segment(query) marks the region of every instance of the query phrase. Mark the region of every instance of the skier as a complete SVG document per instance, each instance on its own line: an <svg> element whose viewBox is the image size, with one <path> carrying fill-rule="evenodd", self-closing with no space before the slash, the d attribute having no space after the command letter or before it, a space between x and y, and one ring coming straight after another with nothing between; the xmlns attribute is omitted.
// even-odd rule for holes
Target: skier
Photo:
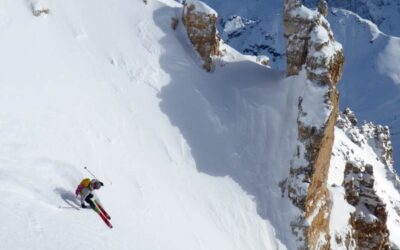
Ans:
<svg viewBox="0 0 400 250"><path fill-rule="evenodd" d="M113 228L113 227L109 220L112 219L104 209L97 198L93 200L91 199L95 197L93 193L95 189L96 190L100 189L100 187L105 185L102 182L95 179L90 180L89 178L84 178L78 186L75 192L76 196L80 195L82 208L86 208L85 201L89 204L92 209L97 213L106 224L108 227Z"/></svg>
<svg viewBox="0 0 400 250"><path fill-rule="evenodd" d="M80 195L81 205L82 208L86 208L85 201L89 204L92 209L96 211L97 207L95 203L92 199L95 197L93 193L94 190L98 190L101 186L105 186L102 182L95 179L90 180L89 178L84 178L78 186L75 192L76 196ZM98 203L98 201L95 202Z"/></svg>

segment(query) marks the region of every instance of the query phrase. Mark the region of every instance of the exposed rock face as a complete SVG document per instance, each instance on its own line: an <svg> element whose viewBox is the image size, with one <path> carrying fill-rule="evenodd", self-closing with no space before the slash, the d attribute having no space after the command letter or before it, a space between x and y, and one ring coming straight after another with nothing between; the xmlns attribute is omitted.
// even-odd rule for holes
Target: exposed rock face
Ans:
<svg viewBox="0 0 400 250"><path fill-rule="evenodd" d="M212 67L212 57L220 54L219 47L219 39L217 33L217 13L203 3L196 1L192 0L190 1L186 1L183 12L182 17L183 24L185 25L189 38L198 53L204 62L203 66L207 71L211 71Z"/></svg>
<svg viewBox="0 0 400 250"><path fill-rule="evenodd" d="M378 196L374 190L374 183L373 168L371 165L359 166L348 161L345 168L343 185L346 192L345 197L348 203L356 207L356 211L352 213L349 222L353 229L352 236L358 249L389 249L389 232L386 225L387 217L386 206Z"/></svg>
<svg viewBox="0 0 400 250"><path fill-rule="evenodd" d="M344 58L341 45L335 41L329 25L321 13L308 9L302 5L300 0L285 0L284 13L284 22L286 42L287 62L287 76L298 75L303 69L307 77L307 89L314 94L306 94L299 98L299 114L298 118L299 144L296 159L292 162L290 178L285 181L288 191L288 195L296 206L304 211L303 218L307 225L303 229L303 235L305 239L303 247L309 249L330 249L329 220L331 206L330 193L326 186L334 137L334 130L338 113L338 94L335 87L336 83L340 80L343 68ZM320 106L310 105L311 100L320 100Z"/></svg>
<svg viewBox="0 0 400 250"><path fill-rule="evenodd" d="M331 155L334 139L334 127L336 122L338 111L338 93L332 89L329 93L329 99L333 108L325 125L320 131L323 131L322 135L315 136L311 135L309 145L315 149L312 156L315 157L309 162L313 173L310 185L307 192L306 201L306 214L305 216L311 223L310 227L307 233L308 247L310 249L330 249L329 240L330 242L329 227L329 216L331 207L330 193L326 186L330 164Z"/></svg>
<svg viewBox="0 0 400 250"><path fill-rule="evenodd" d="M297 0L285 0L284 15L284 23L286 42L287 66L287 75L298 75L304 64L309 79L322 84L327 84L334 85L340 80L343 67L344 59L343 51L341 45L335 41L329 24L323 16L318 12L312 11L301 5L301 1Z"/></svg>

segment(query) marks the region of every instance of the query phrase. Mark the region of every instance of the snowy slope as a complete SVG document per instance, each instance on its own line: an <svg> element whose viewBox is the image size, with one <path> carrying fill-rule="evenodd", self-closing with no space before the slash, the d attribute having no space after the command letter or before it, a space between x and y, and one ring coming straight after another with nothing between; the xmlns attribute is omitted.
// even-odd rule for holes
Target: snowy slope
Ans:
<svg viewBox="0 0 400 250"><path fill-rule="evenodd" d="M287 199L281 197L278 184L287 174L297 135L297 98L304 88L297 76L283 81L283 72L274 71L255 63L255 58L242 56L230 48L213 75L202 70L181 26L175 33L170 27L171 17L178 15L180 6L174 1L151 1L146 5L141 1L120 0L58 1L47 2L51 14L34 17L31 11L31 2L22 0L5 0L0 2L0 29L3 35L0 44L0 219L0 249L146 249L151 250L164 249L294 249L296 243L290 229L290 221L298 212ZM89 210L77 210L73 192L82 177L88 176L82 168L85 164L106 184L97 194L112 217L113 229L108 229L96 214Z"/></svg>

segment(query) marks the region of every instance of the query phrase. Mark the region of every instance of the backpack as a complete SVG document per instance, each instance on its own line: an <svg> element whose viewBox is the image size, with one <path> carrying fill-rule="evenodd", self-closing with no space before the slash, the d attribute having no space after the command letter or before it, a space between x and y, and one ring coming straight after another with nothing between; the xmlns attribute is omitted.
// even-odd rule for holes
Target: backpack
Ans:
<svg viewBox="0 0 400 250"><path fill-rule="evenodd" d="M88 187L91 181L90 178L86 178L82 180L80 184L81 185L84 187Z"/></svg>
<svg viewBox="0 0 400 250"><path fill-rule="evenodd" d="M85 188L89 187L91 180L88 178L86 178L82 180L78 186L75 192L76 196L78 196L84 188Z"/></svg>

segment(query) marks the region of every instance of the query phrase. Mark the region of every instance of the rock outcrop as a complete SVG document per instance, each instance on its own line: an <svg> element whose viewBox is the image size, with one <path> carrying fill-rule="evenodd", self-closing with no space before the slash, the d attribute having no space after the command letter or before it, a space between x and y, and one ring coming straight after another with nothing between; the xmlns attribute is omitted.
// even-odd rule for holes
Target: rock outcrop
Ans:
<svg viewBox="0 0 400 250"><path fill-rule="evenodd" d="M389 249L389 232L386 225L387 217L386 206L377 195L374 189L374 181L373 166L368 164L362 166L358 166L354 163L348 162L345 168L343 185L346 191L345 196L347 202L356 208L355 212L351 213L349 224L352 226L352 239L354 240L354 244L360 249Z"/></svg>
<svg viewBox="0 0 400 250"><path fill-rule="evenodd" d="M197 52L204 62L203 66L207 71L211 71L213 65L212 58L220 54L219 47L219 40L217 30L217 13L205 4L199 1L191 0L185 2L182 17L182 21L187 31L190 40Z"/></svg>
<svg viewBox="0 0 400 250"><path fill-rule="evenodd" d="M303 70L306 76L306 88L304 96L299 97L299 110L298 121L299 143L296 157L292 163L290 177L286 182L288 193L294 204L304 212L302 216L305 225L301 227L303 235L299 240L303 239L303 247L309 249L330 249L329 218L331 202L329 191L326 186L334 137L334 129L338 113L338 94L336 90L336 83L340 80L343 68L344 58L341 45L335 41L333 34L328 23L321 13L309 9L303 6L300 0L285 0L284 13L284 22L286 42L287 70L287 76L299 75ZM298 228L295 233L300 234ZM315 102L320 103L315 107Z"/></svg>
<svg viewBox="0 0 400 250"><path fill-rule="evenodd" d="M327 0L319 0L318 5L318 12L322 14L325 18L328 14L328 5L326 1Z"/></svg>
<svg viewBox="0 0 400 250"><path fill-rule="evenodd" d="M353 208L348 220L347 239L347 243L346 247L351 246L356 249L398 249L392 245L389 238L390 234L387 222L389 216L387 207L395 211L398 211L398 205L390 198L386 198L386 204L376 191L374 169L378 169L386 172L386 176L399 191L399 181L398 177L393 167L392 150L389 128L383 126L365 122L359 128L357 125L357 119L354 114L350 109L346 108L339 117L337 123L337 127L343 131L347 137L357 148L362 149L368 147L374 150L376 161L373 165L368 163L356 152L347 144L343 144L343 149L339 154L345 163L343 183L341 184L344 188L345 192L344 198Z"/></svg>
<svg viewBox="0 0 400 250"><path fill-rule="evenodd" d="M286 42L287 68L287 75L297 75L304 65L309 79L322 84L327 84L334 85L340 80L343 67L344 59L343 51L341 45L335 41L333 34L327 21L319 12L308 9L301 5L301 0L285 0L284 15L284 23Z"/></svg>

